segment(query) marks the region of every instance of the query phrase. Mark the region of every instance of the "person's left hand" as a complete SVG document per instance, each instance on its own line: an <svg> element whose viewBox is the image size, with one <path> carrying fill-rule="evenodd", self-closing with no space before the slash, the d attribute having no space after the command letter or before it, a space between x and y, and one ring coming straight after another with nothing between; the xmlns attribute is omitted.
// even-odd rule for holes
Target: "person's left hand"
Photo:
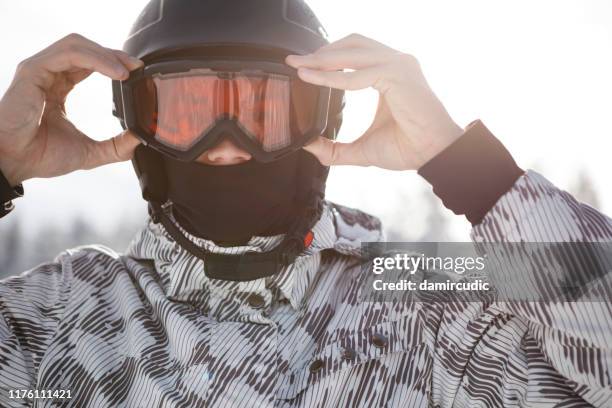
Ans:
<svg viewBox="0 0 612 408"><path fill-rule="evenodd" d="M291 55L286 58L286 64L298 69L298 75L303 81L318 85L346 90L356 90L374 87L380 94L378 109L373 123L365 133L352 143L339 143L320 137L304 148L313 154L325 165L349 165L372 166L394 170L417 170L460 137L465 131L455 123L427 83L415 57L397 51L369 38L357 34L353 34L321 48L312 54L303 56Z"/></svg>

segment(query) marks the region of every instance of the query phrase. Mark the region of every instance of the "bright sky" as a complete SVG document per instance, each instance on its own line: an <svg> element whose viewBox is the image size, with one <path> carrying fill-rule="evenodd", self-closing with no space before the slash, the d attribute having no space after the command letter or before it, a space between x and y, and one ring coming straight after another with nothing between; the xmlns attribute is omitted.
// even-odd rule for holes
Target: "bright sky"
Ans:
<svg viewBox="0 0 612 408"><path fill-rule="evenodd" d="M602 202L601 209L612 214L612 188L609 183L612 130L610 111L612 104L612 3L608 0L522 0L518 1L462 0L392 1L317 0L309 2L326 27L332 40L356 31L416 56L420 61L428 80L455 120L463 127L479 117L511 151L522 167L536 168L561 188L568 188L579 168L585 168L592 177ZM55 0L51 2L27 0L12 2L1 0L0 5L0 31L2 59L0 66L0 92L6 90L18 62L71 32L77 32L108 47L120 48L131 24L146 1L105 0L101 1ZM26 218L31 231L44 222L60 223L76 215L85 216L99 228L111 228L118 215L141 217L145 208L130 163L123 163L49 180L32 180L25 183L26 197L18 201L16 211ZM399 173L366 168L345 167L333 169L328 185L328 198L384 217L399 205L406 205L405 221L408 227L425 229L419 209L420 194L405 204L400 202L423 188L424 182L414 173ZM120 126L111 113L111 81L96 74L79 86L68 100L68 114L78 127L96 139L104 139L120 132ZM361 134L371 122L376 104L376 95L372 90L350 94L341 140L351 140ZM467 231L467 224L457 217L455 227L459 238Z"/></svg>

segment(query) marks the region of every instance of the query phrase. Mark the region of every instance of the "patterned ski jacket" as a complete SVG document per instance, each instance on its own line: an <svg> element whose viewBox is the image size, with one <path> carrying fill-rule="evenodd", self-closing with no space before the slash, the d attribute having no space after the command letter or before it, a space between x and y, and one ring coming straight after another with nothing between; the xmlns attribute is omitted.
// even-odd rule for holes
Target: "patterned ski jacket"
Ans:
<svg viewBox="0 0 612 408"><path fill-rule="evenodd" d="M201 261L177 246L159 224L148 223L123 256L100 246L81 247L63 252L55 261L0 282L0 407L8 407L294 407L555 407L612 406L610 337L612 333L612 314L609 302L539 303L526 307L510 302L439 304L410 302L390 304L360 301L364 269L359 254L360 242L382 240L379 220L358 211L327 203L322 217L314 228L314 242L294 263L276 275L247 282L222 281L206 278ZM537 173L526 172L471 232L474 241L612 241L612 221L554 186ZM267 251L282 237L253 238L245 248L223 248L190 236L198 244L216 252ZM15 398L15 390L63 391L66 398ZM519 279L531 279L539 272L527 268Z"/></svg>

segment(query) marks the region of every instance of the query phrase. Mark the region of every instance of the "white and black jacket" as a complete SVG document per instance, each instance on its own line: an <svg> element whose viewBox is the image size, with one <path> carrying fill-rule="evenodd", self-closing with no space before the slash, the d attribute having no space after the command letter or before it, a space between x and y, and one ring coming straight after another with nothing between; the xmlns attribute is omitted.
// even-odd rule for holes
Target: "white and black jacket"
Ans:
<svg viewBox="0 0 612 408"><path fill-rule="evenodd" d="M65 251L53 261L0 282L0 407L430 407L612 407L612 306L610 302L536 302L528 304L510 301L439 303L403 302L390 304L360 301L360 294L367 271L360 256L360 242L383 240L379 220L358 211L327 202L321 218L313 229L314 241L294 263L276 275L247 282L208 279L201 261L177 246L160 225L148 222L123 255L99 246L85 246ZM471 234L475 242L503 242L612 241L612 220L560 190L534 171L517 174L515 165L498 146L496 159L456 171L452 167L476 159L474 145L499 144L479 122L440 161L428 164L421 172L449 208L466 215L475 225ZM227 248L190 236L194 242L216 252L268 251L283 237L254 237L245 247ZM70 390L70 399L11 398L11 390ZM536 268L525 268L517 279L528 281L539 275ZM607 273L598 283L609 299L611 283ZM479 198L456 198L460 190ZM500 276L489 276L493 284Z"/></svg>

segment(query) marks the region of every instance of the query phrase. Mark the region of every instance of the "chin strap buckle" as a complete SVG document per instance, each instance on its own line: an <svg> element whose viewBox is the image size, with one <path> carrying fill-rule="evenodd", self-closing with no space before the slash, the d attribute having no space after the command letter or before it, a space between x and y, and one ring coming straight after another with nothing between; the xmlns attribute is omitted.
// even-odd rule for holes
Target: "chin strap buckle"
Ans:
<svg viewBox="0 0 612 408"><path fill-rule="evenodd" d="M303 241L304 245L304 249L305 249L309 248L312 243L314 239L314 232L311 230L309 230L305 236Z"/></svg>
<svg viewBox="0 0 612 408"><path fill-rule="evenodd" d="M149 203L149 213L152 220L155 225L161 222L162 215L169 217L172 213L172 202L169 200L160 206L159 204L155 204Z"/></svg>
<svg viewBox="0 0 612 408"><path fill-rule="evenodd" d="M169 215L172 213L172 202L168 200L161 206L161 208L164 214Z"/></svg>

